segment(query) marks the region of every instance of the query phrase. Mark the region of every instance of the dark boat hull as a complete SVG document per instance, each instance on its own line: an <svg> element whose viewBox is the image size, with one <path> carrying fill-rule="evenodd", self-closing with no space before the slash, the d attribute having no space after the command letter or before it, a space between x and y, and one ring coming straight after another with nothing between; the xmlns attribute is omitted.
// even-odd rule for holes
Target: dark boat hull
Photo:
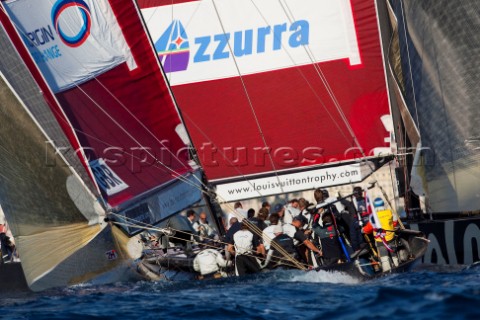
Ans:
<svg viewBox="0 0 480 320"><path fill-rule="evenodd" d="M10 295L14 293L32 292L29 288L21 266L21 263L17 262L10 263L0 264L0 296L3 296L7 294Z"/></svg>
<svg viewBox="0 0 480 320"><path fill-rule="evenodd" d="M368 260L361 256L348 263L317 267L314 271L330 271L341 272L362 280L366 280L386 275L386 274L408 272L418 263L420 263L421 259L427 250L429 241L424 236L421 232L414 230L405 229L397 232L399 239L404 239L405 244L402 250L407 250L404 260L399 265L388 272L375 272ZM163 270L177 271L194 275L196 274L193 268L193 258L177 252L170 255L152 254L144 258L143 263L147 268L155 274L159 274ZM264 268L263 272L269 271ZM153 276L151 279L156 280Z"/></svg>
<svg viewBox="0 0 480 320"><path fill-rule="evenodd" d="M351 261L346 263L327 266L322 266L315 269L317 271L333 271L345 273L353 277L363 280L371 279L394 273L401 273L410 271L414 266L420 262L428 247L429 242L421 232L413 230L399 230L398 237L406 240L407 246L403 249L408 251L408 258L400 262L398 266L393 268L389 272L375 271L368 261L361 257L359 257Z"/></svg>
<svg viewBox="0 0 480 320"><path fill-rule="evenodd" d="M476 262L480 261L480 217L471 217L467 218L463 218L444 220L439 220L416 222L409 223L409 228L420 231L425 234L426 238L430 240L430 245L422 259L422 263L430 264L451 265L463 264L464 265L470 265Z"/></svg>

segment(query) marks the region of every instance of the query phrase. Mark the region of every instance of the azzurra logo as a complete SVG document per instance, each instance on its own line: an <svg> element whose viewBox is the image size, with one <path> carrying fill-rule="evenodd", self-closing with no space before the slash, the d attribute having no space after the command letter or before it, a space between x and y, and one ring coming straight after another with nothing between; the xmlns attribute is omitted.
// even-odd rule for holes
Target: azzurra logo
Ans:
<svg viewBox="0 0 480 320"><path fill-rule="evenodd" d="M187 69L188 65L190 52L188 39L184 28L179 20L174 20L156 42L155 46L159 58L164 67L165 72L169 72L182 71Z"/></svg>
<svg viewBox="0 0 480 320"><path fill-rule="evenodd" d="M58 35L59 35L62 42L66 45L70 47L77 47L83 44L86 40L90 34L91 22L90 10L88 6L84 1L80 0L58 0L54 5L52 9L51 14L52 22ZM81 21L82 19L80 28L76 34L72 36L67 35L63 30L59 20L61 15L68 9L73 7L79 10ZM64 26L65 30L72 27Z"/></svg>
<svg viewBox="0 0 480 320"><path fill-rule="evenodd" d="M309 44L310 26L308 20L298 20L291 23L282 23L270 26L266 26L238 31L211 35L200 36L193 39L194 46L190 49L187 39L185 31L180 21L174 20L158 40L155 45L159 56L166 72L182 71L187 69L189 56L191 51L193 55L192 63L199 63L227 59L233 56L237 58L259 54L266 54L287 48L295 48Z"/></svg>

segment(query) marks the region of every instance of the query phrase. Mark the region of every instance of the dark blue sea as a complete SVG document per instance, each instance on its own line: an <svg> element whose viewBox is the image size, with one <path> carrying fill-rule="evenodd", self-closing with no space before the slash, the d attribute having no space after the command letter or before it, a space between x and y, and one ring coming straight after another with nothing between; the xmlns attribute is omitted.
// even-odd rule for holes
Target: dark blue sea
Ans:
<svg viewBox="0 0 480 320"><path fill-rule="evenodd" d="M462 267L428 267L421 265L411 272L393 275L365 282L360 282L346 275L324 272L282 271L239 279L233 278L219 280L176 283L155 283L147 282L127 283L105 286L77 286L44 293L2 297L0 304L0 318L5 319L168 319L371 319L480 319L480 266Z"/></svg>

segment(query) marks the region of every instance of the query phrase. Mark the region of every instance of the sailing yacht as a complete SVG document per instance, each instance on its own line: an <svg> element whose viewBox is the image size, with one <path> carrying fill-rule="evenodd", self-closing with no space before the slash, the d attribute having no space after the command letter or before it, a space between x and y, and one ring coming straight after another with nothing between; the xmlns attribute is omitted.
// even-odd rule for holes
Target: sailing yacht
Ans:
<svg viewBox="0 0 480 320"><path fill-rule="evenodd" d="M389 49L389 59L392 72L392 82L401 121L396 128L396 135L400 150L398 173L399 191L405 200L405 207L411 221L410 227L424 232L431 242L423 259L424 263L447 264L453 265L460 264L468 265L480 261L480 190L477 183L480 173L480 158L476 144L479 134L475 119L478 118L478 92L475 79L480 69L480 65L474 57L480 46L479 34L469 31L480 24L480 7L477 1L464 0L453 3L446 1L387 1L393 33Z"/></svg>
<svg viewBox="0 0 480 320"><path fill-rule="evenodd" d="M374 182L377 170L391 161L399 161L397 144L401 136L397 123L408 123L408 112L400 108L388 61L387 43L389 2L366 0L269 0L255 1L175 0L101 1L85 0L39 3L32 0L1 1L2 52L11 58L2 63L2 74L21 105L4 110L2 137L20 137L29 144L18 148L12 139L2 140L4 172L0 185L0 200L14 231L28 284L34 290L88 281L99 276L106 282L138 275L136 269L144 251L137 234L160 223L168 226L168 219L190 206L202 202L213 205L333 186ZM411 143L421 141L410 134Z"/></svg>
<svg viewBox="0 0 480 320"><path fill-rule="evenodd" d="M289 0L236 1L194 0L158 1L138 0L143 15L206 176L215 189L219 201L228 203L240 200L269 197L316 188L357 184L376 180L377 169L390 162L394 168L395 198L388 199L392 209L406 212L411 227L425 232L432 243L424 259L425 263L470 264L479 260L480 227L479 210L477 127L474 123L478 116L476 83L474 79L480 68L474 56L479 43L479 36L468 31L479 24L478 3L468 0L453 3L446 1L386 1L326 0L299 1Z"/></svg>

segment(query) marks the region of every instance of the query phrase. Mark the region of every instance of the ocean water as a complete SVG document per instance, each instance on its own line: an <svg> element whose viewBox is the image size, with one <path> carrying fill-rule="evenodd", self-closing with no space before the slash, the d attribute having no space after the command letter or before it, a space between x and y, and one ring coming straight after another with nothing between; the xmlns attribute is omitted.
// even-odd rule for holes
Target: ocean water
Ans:
<svg viewBox="0 0 480 320"><path fill-rule="evenodd" d="M165 282L157 283L148 282L122 283L106 286L78 286L37 294L2 297L0 301L0 318L5 319L208 319L369 319L375 318L392 319L480 319L480 266L460 267L427 267L421 265L411 272L391 275L362 283L345 274L324 272L281 271L242 278L231 278L218 280L169 283Z"/></svg>

